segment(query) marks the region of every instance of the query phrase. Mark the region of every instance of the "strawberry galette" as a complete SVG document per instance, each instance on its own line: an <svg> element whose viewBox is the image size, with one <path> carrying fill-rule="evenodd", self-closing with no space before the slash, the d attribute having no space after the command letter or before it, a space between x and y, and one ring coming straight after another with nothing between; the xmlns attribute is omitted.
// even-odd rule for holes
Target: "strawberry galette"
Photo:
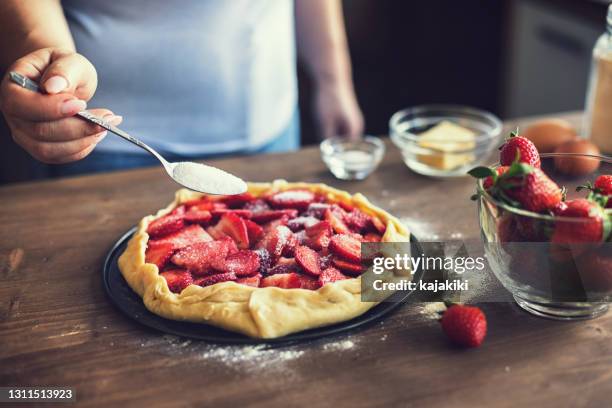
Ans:
<svg viewBox="0 0 612 408"><path fill-rule="evenodd" d="M153 216L145 216L119 260L121 272L131 287L142 297L147 308L154 313L170 319L206 323L259 338L273 338L295 332L348 320L365 312L377 303L361 301L361 275L366 268L361 259L361 242L408 242L410 234L397 219L373 205L361 194L352 195L322 184L292 183L278 180L273 183L249 183L249 192L235 196L208 196L186 190L179 190L173 203Z"/></svg>

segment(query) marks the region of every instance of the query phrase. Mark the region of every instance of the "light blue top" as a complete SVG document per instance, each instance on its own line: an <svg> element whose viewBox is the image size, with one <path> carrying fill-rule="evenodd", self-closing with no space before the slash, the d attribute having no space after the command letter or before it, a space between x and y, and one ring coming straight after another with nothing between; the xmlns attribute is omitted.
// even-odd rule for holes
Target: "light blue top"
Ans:
<svg viewBox="0 0 612 408"><path fill-rule="evenodd" d="M125 117L121 127L162 151L184 155L200 155L257 149L269 142L289 125L297 104L296 66L293 0L123 0L119 1L97 0L63 0L63 5L78 51L89 59L97 69L99 81L95 96L89 104L89 108L104 107ZM140 149L110 134L97 148L103 151L132 152Z"/></svg>

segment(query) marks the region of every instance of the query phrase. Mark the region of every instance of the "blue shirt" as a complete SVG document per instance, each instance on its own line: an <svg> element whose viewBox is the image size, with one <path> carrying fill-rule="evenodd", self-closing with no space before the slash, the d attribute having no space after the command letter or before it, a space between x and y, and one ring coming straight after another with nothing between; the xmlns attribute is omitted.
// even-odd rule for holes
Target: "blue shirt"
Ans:
<svg viewBox="0 0 612 408"><path fill-rule="evenodd" d="M125 117L121 127L164 152L186 155L199 155L256 149L268 143L288 126L297 106L296 65L293 0L125 0L119 1L97 0L63 0L64 10L78 51L92 62L98 73L98 86L95 96L88 104L89 108L103 107ZM102 151L132 152L140 150L121 139L110 135L97 148Z"/></svg>

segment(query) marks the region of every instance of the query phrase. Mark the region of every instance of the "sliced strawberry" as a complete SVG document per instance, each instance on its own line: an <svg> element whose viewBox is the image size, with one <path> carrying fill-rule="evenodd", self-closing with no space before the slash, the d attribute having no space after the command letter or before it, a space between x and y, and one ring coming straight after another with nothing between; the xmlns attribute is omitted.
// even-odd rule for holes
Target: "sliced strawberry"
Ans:
<svg viewBox="0 0 612 408"><path fill-rule="evenodd" d="M305 275L299 275L300 283L300 288L305 289L312 290L316 290L321 286L319 281L318 278L313 277Z"/></svg>
<svg viewBox="0 0 612 408"><path fill-rule="evenodd" d="M300 288L302 283L299 274L295 273L287 273L283 274L279 274L273 275L266 277L261 280L261 287L266 287L273 286L287 289L294 288Z"/></svg>
<svg viewBox="0 0 612 408"><path fill-rule="evenodd" d="M152 240L148 242L149 247L155 247L159 245L164 245L168 243L172 244L174 249L180 249L199 242L209 242L214 240L200 225L192 225L185 228L181 231L175 233L158 240Z"/></svg>
<svg viewBox="0 0 612 408"><path fill-rule="evenodd" d="M308 237L305 230L302 230L294 234L295 238L299 246L300 245L306 245L306 243L308 239Z"/></svg>
<svg viewBox="0 0 612 408"><path fill-rule="evenodd" d="M186 210L186 209L185 205L181 205L177 207L169 214L174 215L176 215L181 216L185 214Z"/></svg>
<svg viewBox="0 0 612 408"><path fill-rule="evenodd" d="M287 226L294 232L302 230L313 225L317 224L320 220L314 217L310 216L301 216L288 221Z"/></svg>
<svg viewBox="0 0 612 408"><path fill-rule="evenodd" d="M293 273L297 273L301 272L296 262L294 261L291 263L281 264L277 264L277 265L269 269L267 274L269 275L284 274Z"/></svg>
<svg viewBox="0 0 612 408"><path fill-rule="evenodd" d="M331 225L328 221L322 221L312 226L307 228L306 228L305 232L307 237L306 244L307 245L316 250L320 250L327 247L329 243L330 238L332 234L332 230Z"/></svg>
<svg viewBox="0 0 612 408"><path fill-rule="evenodd" d="M256 250L252 252L256 253L259 258L259 265L260 263L259 273L263 274L263 275L267 274L269 269L272 265L272 261L270 255L266 249L265 248L261 248Z"/></svg>
<svg viewBox="0 0 612 408"><path fill-rule="evenodd" d="M300 246L295 249L295 261L303 270L306 273L313 276L317 276L321 274L320 263L320 258L318 253L306 246Z"/></svg>
<svg viewBox="0 0 612 408"><path fill-rule="evenodd" d="M350 279L343 274L337 269L333 267L330 267L323 270L320 275L318 279L321 287L328 283L330 283L341 280Z"/></svg>
<svg viewBox="0 0 612 408"><path fill-rule="evenodd" d="M265 234L273 230L278 226L286 226L289 220L289 218L285 215L282 216L282 217L269 222L262 225Z"/></svg>
<svg viewBox="0 0 612 408"><path fill-rule="evenodd" d="M212 285L218 283L229 281L235 281L238 279L234 273L220 273L222 274L217 274L206 276L201 278L195 279L193 283L203 287Z"/></svg>
<svg viewBox="0 0 612 408"><path fill-rule="evenodd" d="M244 221L247 229L247 233L249 238L250 245L256 244L263 236L264 235L264 231L262 227L251 220L245 219Z"/></svg>
<svg viewBox="0 0 612 408"><path fill-rule="evenodd" d="M145 262L148 263L155 264L158 268L160 270L165 266L172 256L175 250L174 246L170 243L164 243L166 244L157 245L152 247L148 246L146 251L145 258Z"/></svg>
<svg viewBox="0 0 612 408"><path fill-rule="evenodd" d="M229 245L226 239L221 241L201 242L186 247L180 250L172 256L172 262L176 265L181 266L189 270L195 274L205 274L210 272L214 269L222 268L224 261L227 256L229 249Z"/></svg>
<svg viewBox="0 0 612 408"><path fill-rule="evenodd" d="M321 255L321 253L319 257L320 263L320 270L322 271L325 269L329 268L332 264L332 255L326 254L328 255Z"/></svg>
<svg viewBox="0 0 612 408"><path fill-rule="evenodd" d="M260 268L259 257L255 252L247 250L243 250L226 257L222 272L233 273L238 277L245 277L252 276L258 273Z"/></svg>
<svg viewBox="0 0 612 408"><path fill-rule="evenodd" d="M241 208L246 204L256 199L250 192L245 192L245 193L234 195L221 197L220 201L226 204L228 208L234 209Z"/></svg>
<svg viewBox="0 0 612 408"><path fill-rule="evenodd" d="M179 293L188 286L193 283L193 278L191 274L187 271L183 269L173 269L160 273L160 276L164 277L170 290L174 293Z"/></svg>
<svg viewBox="0 0 612 408"><path fill-rule="evenodd" d="M364 266L359 263L348 261L340 258L334 257L332 260L332 264L343 272L352 276L357 276L362 274L366 269Z"/></svg>
<svg viewBox="0 0 612 408"><path fill-rule="evenodd" d="M311 216L318 219L323 219L325 214L325 211L331 207L331 205L326 203L321 203L315 202L317 203L311 203L306 210L303 215L307 216Z"/></svg>
<svg viewBox="0 0 612 408"><path fill-rule="evenodd" d="M365 231L371 223L370 216L357 209L354 209L349 213L345 216L347 226L354 232L361 233Z"/></svg>
<svg viewBox="0 0 612 408"><path fill-rule="evenodd" d="M330 251L347 260L355 262L361 262L361 245L360 241L349 235L334 235L330 240L329 247Z"/></svg>
<svg viewBox="0 0 612 408"><path fill-rule="evenodd" d="M239 209L214 209L210 211L212 212L211 213L214 218L217 218L229 213L231 213L243 218L251 218L252 214L253 213L249 210Z"/></svg>
<svg viewBox="0 0 612 408"><path fill-rule="evenodd" d="M186 222L194 224L195 223L203 225L207 225L212 219L212 215L210 211L200 210L194 207L189 210L185 214L184 218Z"/></svg>
<svg viewBox="0 0 612 408"><path fill-rule="evenodd" d="M252 211L253 213L257 213L265 211L271 210L271 207L262 199L256 199L256 200L246 203L243 208L244 209Z"/></svg>
<svg viewBox="0 0 612 408"><path fill-rule="evenodd" d="M372 242L370 243L380 242L382 238L381 236L375 233L368 233L364 235L362 239L362 242Z"/></svg>
<svg viewBox="0 0 612 408"><path fill-rule="evenodd" d="M253 212L252 217L251 215L251 220L259 224L263 224L271 221L276 220L285 216L289 219L297 217L299 211L295 209L286 209L284 210L269 210L258 212Z"/></svg>
<svg viewBox="0 0 612 408"><path fill-rule="evenodd" d="M169 215L162 217L155 220L150 223L147 229L147 232L151 238L159 238L181 230L184 226L184 220L182 215Z"/></svg>
<svg viewBox="0 0 612 408"><path fill-rule="evenodd" d="M295 234L292 233L288 238L287 242L284 248L283 249L282 256L293 257L294 255L295 249L299 246L299 242L295 235Z"/></svg>
<svg viewBox="0 0 612 408"><path fill-rule="evenodd" d="M326 210L324 217L330 224L334 232L338 234L347 234L351 232L351 231L346 224L343 219L343 210L337 206L335 210L333 206Z"/></svg>
<svg viewBox="0 0 612 408"><path fill-rule="evenodd" d="M370 222L371 224L370 229L371 229L381 235L383 235L386 231L386 224L378 218L375 216L371 217L370 218Z"/></svg>
<svg viewBox="0 0 612 408"><path fill-rule="evenodd" d="M293 234L286 226L277 226L277 227L265 234L261 241L257 245L258 248L265 248L269 253L272 259L275 260L279 258L283 253L285 247Z"/></svg>
<svg viewBox="0 0 612 408"><path fill-rule="evenodd" d="M254 276L242 278L237 278L236 283L242 284L247 286L258 287L259 287L262 277L262 275L258 273L258 274L254 275Z"/></svg>
<svg viewBox="0 0 612 408"><path fill-rule="evenodd" d="M291 190L288 190L276 193L268 197L268 201L273 208L293 208L301 210L306 210L309 205L315 200L315 194L311 191L303 189L295 189Z"/></svg>
<svg viewBox="0 0 612 408"><path fill-rule="evenodd" d="M243 219L237 215L231 212L230 212L223 215L217 225L208 230L210 233L212 229L213 237L217 238L223 236L228 236L232 238L240 249L245 249L249 248L249 238L246 225Z"/></svg>

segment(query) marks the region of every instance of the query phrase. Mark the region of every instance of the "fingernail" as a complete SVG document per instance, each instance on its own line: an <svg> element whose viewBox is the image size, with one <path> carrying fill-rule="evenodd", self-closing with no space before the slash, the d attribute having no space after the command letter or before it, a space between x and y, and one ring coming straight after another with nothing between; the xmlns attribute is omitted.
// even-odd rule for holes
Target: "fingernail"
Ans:
<svg viewBox="0 0 612 408"><path fill-rule="evenodd" d="M62 114L67 115L73 115L78 112L86 109L86 102L82 100L76 99L72 99L64 102L61 106L60 110Z"/></svg>
<svg viewBox="0 0 612 408"><path fill-rule="evenodd" d="M68 83L66 79L60 76L54 76L50 78L45 82L45 88L48 93L52 94L56 94L64 90L68 87Z"/></svg>
<svg viewBox="0 0 612 408"><path fill-rule="evenodd" d="M96 144L98 143L106 137L108 132L106 131L102 131L96 138Z"/></svg>
<svg viewBox="0 0 612 408"><path fill-rule="evenodd" d="M116 126L117 125L121 123L123 119L123 117L119 115L109 114L103 117L104 120L109 123Z"/></svg>

